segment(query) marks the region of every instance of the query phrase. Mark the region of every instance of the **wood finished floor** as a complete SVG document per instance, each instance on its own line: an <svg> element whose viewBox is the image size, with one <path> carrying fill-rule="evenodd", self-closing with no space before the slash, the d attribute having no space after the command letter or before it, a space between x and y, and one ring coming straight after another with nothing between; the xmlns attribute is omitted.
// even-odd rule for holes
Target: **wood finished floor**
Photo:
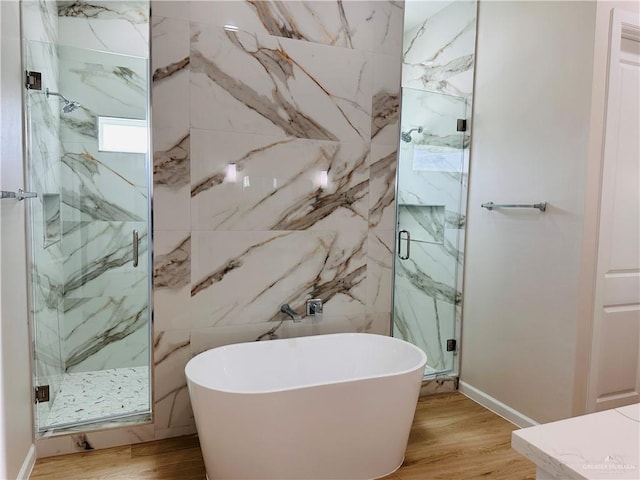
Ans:
<svg viewBox="0 0 640 480"><path fill-rule="evenodd" d="M422 397L418 403L404 463L400 469L384 480L456 480L479 479L506 480L535 480L535 466L510 448L510 438L515 426L458 393ZM145 479L170 480L204 480L205 472L197 438L189 436L89 452L39 459L30 478L32 480L122 480Z"/></svg>

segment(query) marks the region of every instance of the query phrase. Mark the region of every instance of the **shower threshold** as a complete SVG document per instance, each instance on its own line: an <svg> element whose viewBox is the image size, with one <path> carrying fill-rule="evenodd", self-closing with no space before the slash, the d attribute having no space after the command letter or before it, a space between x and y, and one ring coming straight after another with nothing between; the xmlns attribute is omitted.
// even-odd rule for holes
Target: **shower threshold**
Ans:
<svg viewBox="0 0 640 480"><path fill-rule="evenodd" d="M150 411L149 381L149 367L140 367L120 368L97 371L68 373L64 375L59 389L51 405L46 421L40 425L40 430L59 428L134 415Z"/></svg>

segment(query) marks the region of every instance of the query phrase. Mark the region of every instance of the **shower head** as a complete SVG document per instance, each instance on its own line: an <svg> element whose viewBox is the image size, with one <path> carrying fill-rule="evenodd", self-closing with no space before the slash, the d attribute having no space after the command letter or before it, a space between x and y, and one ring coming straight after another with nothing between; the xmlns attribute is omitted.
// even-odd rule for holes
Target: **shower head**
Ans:
<svg viewBox="0 0 640 480"><path fill-rule="evenodd" d="M79 102L65 100L65 103L62 109L64 113L68 113L72 112L81 106Z"/></svg>
<svg viewBox="0 0 640 480"><path fill-rule="evenodd" d="M62 109L64 113L68 113L72 112L81 106L79 102L69 100L60 93L51 91L47 88L45 91L46 97L48 97L51 95L61 97L64 102Z"/></svg>
<svg viewBox="0 0 640 480"><path fill-rule="evenodd" d="M415 131L419 132L417 133L422 133L423 129L423 127L421 126L416 128L411 129L407 132L401 132L401 138L403 142L410 143L412 140L411 133Z"/></svg>

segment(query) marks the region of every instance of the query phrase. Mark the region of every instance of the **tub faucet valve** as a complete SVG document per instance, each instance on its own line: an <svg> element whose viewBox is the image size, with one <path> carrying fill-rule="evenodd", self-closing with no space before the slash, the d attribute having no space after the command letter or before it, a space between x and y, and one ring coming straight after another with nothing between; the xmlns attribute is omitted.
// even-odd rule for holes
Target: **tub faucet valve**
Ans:
<svg viewBox="0 0 640 480"><path fill-rule="evenodd" d="M306 315L314 317L314 320L318 321L322 319L323 309L323 303L322 299L308 299L306 302Z"/></svg>

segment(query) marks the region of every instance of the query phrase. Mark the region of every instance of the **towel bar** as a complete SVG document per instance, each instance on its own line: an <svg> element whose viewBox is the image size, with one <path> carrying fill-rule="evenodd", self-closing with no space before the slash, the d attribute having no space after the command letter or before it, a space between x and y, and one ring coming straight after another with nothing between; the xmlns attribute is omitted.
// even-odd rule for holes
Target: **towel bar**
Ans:
<svg viewBox="0 0 640 480"><path fill-rule="evenodd" d="M481 207L491 211L495 208L534 208L538 209L542 212L545 212L547 204L546 202L543 202L531 204L496 204L491 202L481 204Z"/></svg>

